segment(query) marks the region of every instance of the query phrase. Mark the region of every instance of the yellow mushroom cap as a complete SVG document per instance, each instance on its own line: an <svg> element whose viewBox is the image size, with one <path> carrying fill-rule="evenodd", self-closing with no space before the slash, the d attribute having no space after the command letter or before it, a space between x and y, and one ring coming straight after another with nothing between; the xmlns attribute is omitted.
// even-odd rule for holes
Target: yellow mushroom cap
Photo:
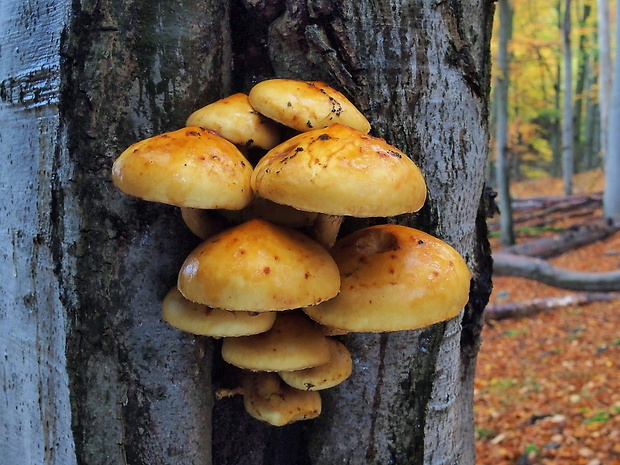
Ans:
<svg viewBox="0 0 620 465"><path fill-rule="evenodd" d="M248 205L253 196L250 184L252 168L249 162L232 143L200 127L189 127L158 135L133 144L122 153L112 165L112 178L115 185L126 194L147 200L185 207L209 209L213 208L240 209Z"/></svg>
<svg viewBox="0 0 620 465"><path fill-rule="evenodd" d="M303 309L309 316L321 324L354 332L382 332L421 328L456 316L468 301L471 275L466 263L456 250L441 240L421 231L401 225L385 224L359 230L337 241L331 252L341 272L341 291L338 296L315 307Z"/></svg>
<svg viewBox="0 0 620 465"><path fill-rule="evenodd" d="M270 223L256 218L207 239L189 254L181 268L178 279L178 288L187 299L213 307L235 310L258 311L286 310L316 304L336 296L340 287L340 278L337 266L330 255L322 246L298 231Z"/></svg>
<svg viewBox="0 0 620 465"><path fill-rule="evenodd" d="M277 374L271 373L254 373L245 377L243 385L244 397L244 406L248 414L252 417L275 426L283 426L297 421L315 418L321 414L321 395L315 391L303 391L292 388L281 381Z"/></svg>
<svg viewBox="0 0 620 465"><path fill-rule="evenodd" d="M317 366L301 370L279 372L280 376L285 383L297 389L304 390L321 390L333 387L339 384L348 378L352 372L352 359L350 353L344 344L332 338L327 338L330 349L330 358L328 362L322 365Z"/></svg>
<svg viewBox="0 0 620 465"><path fill-rule="evenodd" d="M316 324L301 312L295 311L279 312L271 329L263 333L249 336L230 338L224 338L222 345L222 358L227 362L237 367L254 371L267 371L271 372L299 370L327 363L330 358L330 352L329 341L322 333Z"/></svg>
<svg viewBox="0 0 620 465"><path fill-rule="evenodd" d="M267 312L260 313L250 312L237 312L214 308L192 302L185 299L177 288L173 288L167 294L162 303L162 318L173 327L192 334L215 337L236 337L257 334L267 331L272 327L275 320L275 313Z"/></svg>
<svg viewBox="0 0 620 465"><path fill-rule="evenodd" d="M348 125L364 133L370 132L370 124L363 114L340 92L322 82L316 81L303 81L288 79L272 79L260 82L251 89L248 96L252 106L262 114L282 124L300 131L306 131L318 128L323 128L337 122Z"/></svg>
<svg viewBox="0 0 620 465"><path fill-rule="evenodd" d="M186 122L186 126L198 126L215 131L224 138L235 144L248 147L258 147L268 150L280 142L279 128L275 123L259 113L250 105L247 94L236 93L205 106L197 110L189 116Z"/></svg>
<svg viewBox="0 0 620 465"><path fill-rule="evenodd" d="M329 214L361 217L390 216L417 211L422 207L426 198L426 185L421 172L417 165L403 153L383 140L367 135L341 124L335 124L327 128L314 130L297 135L273 148L257 163L252 175L252 188L259 195L270 200L302 210Z"/></svg>

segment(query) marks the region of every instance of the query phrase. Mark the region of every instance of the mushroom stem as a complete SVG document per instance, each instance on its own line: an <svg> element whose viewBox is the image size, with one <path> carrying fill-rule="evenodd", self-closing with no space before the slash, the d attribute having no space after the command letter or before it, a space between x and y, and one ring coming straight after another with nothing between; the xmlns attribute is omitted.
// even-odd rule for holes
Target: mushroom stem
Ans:
<svg viewBox="0 0 620 465"><path fill-rule="evenodd" d="M344 216L338 215L330 215L319 213L311 228L311 234L315 240L328 249L332 247L336 241L341 226L344 220Z"/></svg>
<svg viewBox="0 0 620 465"><path fill-rule="evenodd" d="M217 401L237 395L243 395L244 391L243 387L229 388L224 388L222 387L215 390L214 395L215 400Z"/></svg>

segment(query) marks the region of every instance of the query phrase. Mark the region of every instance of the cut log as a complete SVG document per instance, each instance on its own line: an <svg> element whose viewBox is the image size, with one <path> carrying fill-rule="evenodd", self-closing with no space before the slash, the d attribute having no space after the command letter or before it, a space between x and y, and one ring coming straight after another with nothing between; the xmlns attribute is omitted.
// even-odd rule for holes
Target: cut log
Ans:
<svg viewBox="0 0 620 465"><path fill-rule="evenodd" d="M556 267L541 259L501 252L493 254L494 272L495 276L514 276L534 280L555 287L572 290L596 292L607 292L620 291L620 270L605 273L573 271Z"/></svg>
<svg viewBox="0 0 620 465"><path fill-rule="evenodd" d="M588 293L584 294L576 294L559 297L542 298L519 302L513 302L502 304L489 305L485 310L485 319L494 321L507 319L527 317L550 310L560 308L583 306L592 303L597 302L610 301L620 299L620 294L616 293Z"/></svg>
<svg viewBox="0 0 620 465"><path fill-rule="evenodd" d="M552 236L530 241L507 248L503 249L501 253L541 258L550 258L558 256L566 252L603 239L620 230L620 223L609 224L601 220L594 223L567 229Z"/></svg>

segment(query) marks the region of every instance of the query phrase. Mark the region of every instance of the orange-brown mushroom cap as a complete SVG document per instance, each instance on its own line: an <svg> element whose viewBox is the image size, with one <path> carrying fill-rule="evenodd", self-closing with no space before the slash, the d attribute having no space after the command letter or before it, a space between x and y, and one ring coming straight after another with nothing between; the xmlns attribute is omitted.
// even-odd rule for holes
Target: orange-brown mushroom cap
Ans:
<svg viewBox="0 0 620 465"><path fill-rule="evenodd" d="M321 398L319 393L315 391L306 391L298 390L287 385L281 381L277 374L271 373L254 373L245 377L243 385L244 397L244 406L248 414L254 418L275 426L282 426L297 421L315 418L321 414Z"/></svg>
<svg viewBox="0 0 620 465"><path fill-rule="evenodd" d="M290 371L280 371L279 374L283 381L294 388L302 390L321 390L333 387L339 384L348 378L352 372L352 359L349 351L344 344L332 338L327 338L330 349L330 360L325 364L300 370Z"/></svg>
<svg viewBox="0 0 620 465"><path fill-rule="evenodd" d="M253 195L250 185L252 166L234 144L200 127L189 127L158 135L133 144L122 153L112 165L112 178L115 185L126 194L147 200L185 207L209 209L217 208L232 209L240 209L249 204Z"/></svg>
<svg viewBox="0 0 620 465"><path fill-rule="evenodd" d="M331 252L341 272L341 291L338 296L315 307L303 309L310 317L322 324L349 331L379 332L416 329L449 319L457 315L468 301L471 275L466 263L456 250L441 240L421 231L401 225L385 224L359 230L337 241Z"/></svg>
<svg viewBox="0 0 620 465"><path fill-rule="evenodd" d="M260 82L251 89L248 96L252 106L263 115L299 131L306 131L318 128L323 128L335 123L345 124L365 133L370 132L370 124L364 115L340 92L322 82L316 81L303 81L288 79L273 79Z"/></svg>
<svg viewBox="0 0 620 465"><path fill-rule="evenodd" d="M193 334L214 337L214 338L247 336L267 331L272 327L276 317L275 313L267 312L258 313L254 312L237 312L214 308L192 302L185 299L177 288L173 288L167 294L162 303L162 316L165 321L177 329Z"/></svg>
<svg viewBox="0 0 620 465"><path fill-rule="evenodd" d="M236 93L200 108L191 114L186 121L186 126L198 126L212 130L231 142L244 147L258 147L268 150L280 142L280 134L278 126L272 121L259 113L250 105L247 94Z"/></svg>
<svg viewBox="0 0 620 465"><path fill-rule="evenodd" d="M263 333L249 336L230 338L224 338L222 345L222 358L227 362L237 367L254 371L267 371L272 372L298 370L325 364L329 361L331 355L329 341L322 333L318 326L302 312L296 311L278 312L271 329Z"/></svg>
<svg viewBox="0 0 620 465"><path fill-rule="evenodd" d="M340 124L333 124L327 128L314 130L297 135L273 148L257 164L252 175L252 188L259 195L270 200L302 210L335 215L344 215L360 217L390 216L417 211L422 207L426 198L426 185L421 172L417 165L402 152L381 139L370 136Z"/></svg>
<svg viewBox="0 0 620 465"><path fill-rule="evenodd" d="M178 279L178 287L186 299L213 307L235 310L258 311L286 310L319 303L335 296L340 289L340 278L337 266L327 251L319 244L296 230L272 224L256 218L207 239L189 254L181 268Z"/></svg>

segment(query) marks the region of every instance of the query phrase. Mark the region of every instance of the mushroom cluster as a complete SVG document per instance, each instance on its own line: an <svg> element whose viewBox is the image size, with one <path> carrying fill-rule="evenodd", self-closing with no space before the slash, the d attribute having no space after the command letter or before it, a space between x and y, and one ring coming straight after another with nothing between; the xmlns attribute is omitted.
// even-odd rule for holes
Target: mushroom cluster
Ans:
<svg viewBox="0 0 620 465"><path fill-rule="evenodd" d="M405 154L382 139L369 135L370 123L343 94L322 82L273 79L257 83L247 95L238 93L205 106L188 116L186 127L137 142L125 150L113 164L112 181L124 193L147 200L178 206L185 224L202 242L188 255L179 272L177 285L167 293L162 304L162 318L174 327L193 334L221 338L221 359L243 373L239 387L215 395L242 394L246 411L255 418L279 426L321 414L320 391L341 383L352 374L351 354L337 336L350 332L381 332L416 329L455 317L468 301L470 273L464 260L450 245L418 229L387 223L364 228L341 237L340 226L345 217L380 218L419 211L426 199L426 185L419 167Z"/></svg>

